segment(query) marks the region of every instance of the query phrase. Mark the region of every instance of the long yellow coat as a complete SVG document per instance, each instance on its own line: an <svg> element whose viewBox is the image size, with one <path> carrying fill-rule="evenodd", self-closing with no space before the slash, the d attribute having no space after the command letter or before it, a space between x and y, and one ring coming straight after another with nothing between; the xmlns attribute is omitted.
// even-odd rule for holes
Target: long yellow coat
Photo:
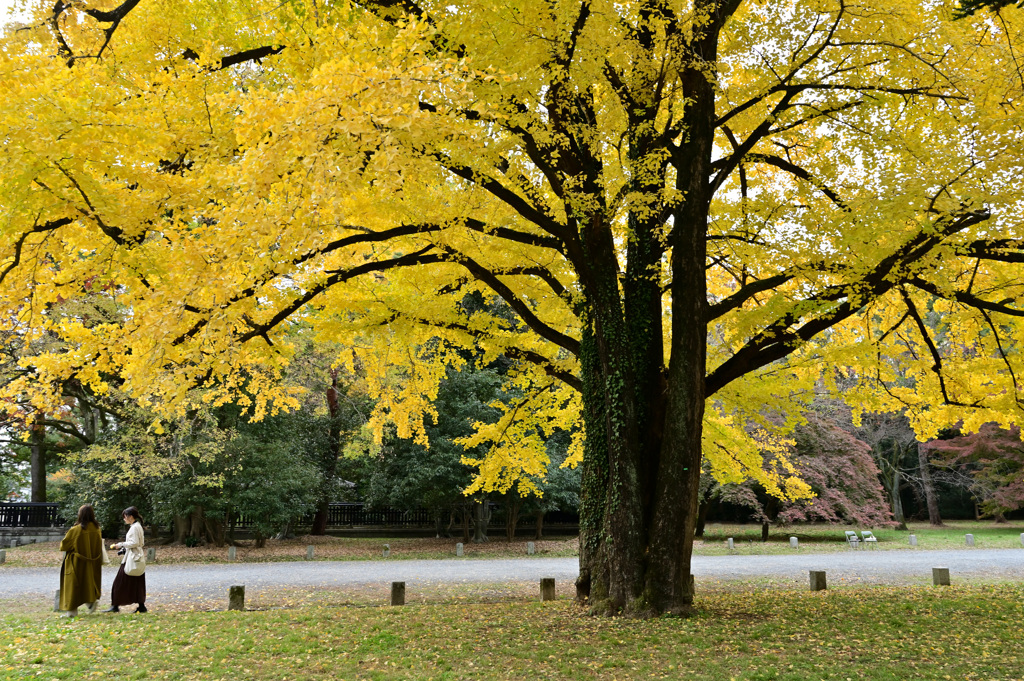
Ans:
<svg viewBox="0 0 1024 681"><path fill-rule="evenodd" d="M102 540L99 528L92 523L85 529L76 524L70 528L60 545L60 550L66 552L61 575L61 583L60 610L67 611L75 610L81 605L99 601L101 586Z"/></svg>

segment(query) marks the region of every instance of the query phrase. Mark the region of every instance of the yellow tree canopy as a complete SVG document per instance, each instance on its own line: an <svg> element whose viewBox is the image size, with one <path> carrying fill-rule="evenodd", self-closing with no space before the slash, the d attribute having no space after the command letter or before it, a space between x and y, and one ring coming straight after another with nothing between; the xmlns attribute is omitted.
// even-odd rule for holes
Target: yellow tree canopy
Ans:
<svg viewBox="0 0 1024 681"><path fill-rule="evenodd" d="M73 375L100 392L111 374L144 403L180 404L195 385L212 384L214 400L245 384L256 415L291 401L274 380L290 359L287 325L300 315L320 336L355 348L338 359L365 373L385 417L413 436L446 364L459 363L468 344L515 361L524 400L479 438L497 443L480 484L501 486L544 465L537 429L586 421L582 591L636 612L671 610L690 601L689 554L702 450L719 478L758 475L779 494L803 494L781 458L765 470L761 452L782 450L767 432L770 410L788 412L838 365L862 378L855 400L862 409L907 408L922 438L951 421L1008 423L1017 414L1023 250L1018 183L1022 171L1020 15L1014 7L954 22L952 2L811 0L776 3L753 0L453 0L47 2L29 2L33 21L8 31L0 61L0 230L0 301L5 325L26 344L43 334L63 339L62 351L31 356L32 375L6 384L8 396L31 392L45 405L47 388ZM53 317L53 305L99 289L121 310L117 320ZM482 293L486 310L462 305L470 293Z"/></svg>

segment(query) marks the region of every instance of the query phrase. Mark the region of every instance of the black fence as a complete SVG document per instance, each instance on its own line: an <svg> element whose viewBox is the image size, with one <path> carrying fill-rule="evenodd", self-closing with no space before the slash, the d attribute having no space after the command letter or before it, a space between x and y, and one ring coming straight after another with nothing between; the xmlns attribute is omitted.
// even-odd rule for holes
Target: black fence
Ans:
<svg viewBox="0 0 1024 681"><path fill-rule="evenodd" d="M365 508L363 504L355 503L331 503L328 507L327 526L380 526L403 527L418 527L431 526L435 523L433 514L428 509L403 510L390 508L372 509ZM312 523L312 514L305 521Z"/></svg>
<svg viewBox="0 0 1024 681"><path fill-rule="evenodd" d="M0 503L0 527L20 528L25 527L39 528L44 527L64 527L68 524L65 519L60 513L57 504L53 503Z"/></svg>
<svg viewBox="0 0 1024 681"><path fill-rule="evenodd" d="M330 503L328 509L328 527L369 527L412 528L435 527L435 513L427 509L406 510L390 508L366 508L362 503ZM0 527L64 527L71 523L60 515L57 503L0 503ZM550 511L543 516L545 525L578 524L578 514L563 511ZM251 525L251 520L244 517L236 517L232 519L235 528L244 529ZM534 515L520 515L519 525L527 525L534 522ZM504 525L500 515L495 513L492 517L492 526ZM299 522L300 526L312 524L313 515L309 514ZM448 513L444 512L442 520L448 521Z"/></svg>

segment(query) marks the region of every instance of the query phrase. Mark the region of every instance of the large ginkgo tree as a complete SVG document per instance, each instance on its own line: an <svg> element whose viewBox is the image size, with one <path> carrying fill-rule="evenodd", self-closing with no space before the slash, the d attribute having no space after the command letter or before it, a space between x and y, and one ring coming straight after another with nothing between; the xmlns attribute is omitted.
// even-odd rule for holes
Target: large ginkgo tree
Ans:
<svg viewBox="0 0 1024 681"><path fill-rule="evenodd" d="M25 370L4 384L7 397L43 410L60 408L55 387L70 376L101 393L110 377L145 404L182 410L197 393L213 403L240 392L256 417L292 401L278 386L300 330L344 345L338 361L365 375L378 404L375 422L416 437L446 365L504 360L511 402L467 444L490 443L476 487L504 490L544 473L544 437L555 428L579 432L573 455L583 466L579 595L598 611L645 615L687 611L695 594L690 569L699 477L703 467L723 481L755 476L774 494L796 498L808 492L787 466L776 430L791 425L802 399L830 387L839 371L857 409L905 410L921 437L962 418L967 430L986 422L1011 423L1018 415L1024 247L1018 186L1023 169L1021 11L1012 6L959 19L950 0L231 0L31 1L26 22L8 27L0 57L0 319L28 347L42 335L60 340L60 350L21 357ZM56 302L84 295L110 296L117 314L72 318L48 314Z"/></svg>

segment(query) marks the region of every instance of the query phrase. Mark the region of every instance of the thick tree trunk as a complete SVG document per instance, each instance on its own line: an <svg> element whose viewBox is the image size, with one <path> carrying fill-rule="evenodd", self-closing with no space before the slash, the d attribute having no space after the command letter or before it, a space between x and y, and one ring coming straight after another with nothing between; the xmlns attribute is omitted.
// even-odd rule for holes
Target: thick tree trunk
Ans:
<svg viewBox="0 0 1024 681"><path fill-rule="evenodd" d="M200 506L194 508L191 513L188 520L189 526L187 536L193 538L197 544L206 540L205 509Z"/></svg>
<svg viewBox="0 0 1024 681"><path fill-rule="evenodd" d="M587 434L582 485L580 575L576 592L599 612L622 612L635 616L687 612L694 596L690 564L699 493L705 374L705 324L704 233L706 218L676 222L676 229L685 232L674 253L673 345L667 384L660 372L662 354L660 312L651 290L647 304L639 293L631 299L638 314L625 316L626 324L614 309L594 303L594 327L584 332L581 350L585 425ZM617 285L614 280L605 283L609 288Z"/></svg>
<svg viewBox="0 0 1024 681"><path fill-rule="evenodd" d="M645 558L645 579L643 599L633 610L638 614L689 613L694 597L694 581L690 570L700 490L703 422L705 406L707 285L706 280L706 242L710 196L708 182L714 126L714 93L706 73L690 69L683 77L684 94L691 102L687 109L688 128L687 139L676 152L676 187L686 199L673 214L671 309L672 314L671 345L663 420L663 437L658 458L648 548ZM694 40L694 51L709 63L715 63L717 35L708 35Z"/></svg>
<svg viewBox="0 0 1024 681"><path fill-rule="evenodd" d="M475 543L484 543L489 541L486 533L491 513L487 501L485 500L475 502L473 508L473 534L472 541Z"/></svg>
<svg viewBox="0 0 1024 681"><path fill-rule="evenodd" d="M890 497L894 519L897 523L897 530L907 530L907 529L900 491L900 486L902 474L897 466L894 466L890 474L889 478L884 486Z"/></svg>
<svg viewBox="0 0 1024 681"><path fill-rule="evenodd" d="M918 445L918 452L919 466L926 503L930 525L935 526L943 526L933 482L931 472L927 449Z"/></svg>
<svg viewBox="0 0 1024 681"><path fill-rule="evenodd" d="M173 544L183 544L188 533L189 527L189 519L183 516L175 515L173 519Z"/></svg>
<svg viewBox="0 0 1024 681"><path fill-rule="evenodd" d="M326 534L328 515L329 502L325 500L321 500L317 505L312 524L311 531L312 535L322 536Z"/></svg>
<svg viewBox="0 0 1024 681"><path fill-rule="evenodd" d="M766 520L762 523L761 538L761 542L767 542L769 538L770 527L777 517L779 512L780 504L778 498L771 496L768 501L765 508L765 512Z"/></svg>
<svg viewBox="0 0 1024 681"><path fill-rule="evenodd" d="M684 78L688 125L686 138L672 158L680 200L672 212L671 263L671 349L667 372L664 368L662 289L663 221L646 213L629 214L626 270L620 299L618 269L611 231L594 222L581 228L584 261L592 266L580 276L586 291L588 324L583 329L580 354L586 439L582 480L580 574L577 584L577 598L588 599L594 612L641 616L689 612L695 592L690 567L699 496L706 367L706 239L710 193L708 182L714 126L714 93L706 72L692 68ZM633 188L649 196L654 185L663 186L664 176L653 176L648 152L653 146L655 104L640 101L630 115L629 155ZM708 34L690 44L704 63L714 63L716 35Z"/></svg>
<svg viewBox="0 0 1024 681"><path fill-rule="evenodd" d="M611 613L627 610L640 598L643 589L645 568L644 554L647 546L649 511L650 477L643 468L639 434L637 394L634 388L634 374L629 369L626 339L628 335L617 299L617 282L613 276L594 287L601 298L596 303L592 333L584 333L583 345L585 422L587 435L582 482L580 578L577 585L578 596L588 598L596 611ZM600 268L600 272L615 272L614 268ZM611 249L597 249L599 253L612 253Z"/></svg>
<svg viewBox="0 0 1024 681"><path fill-rule="evenodd" d="M704 535L707 517L708 517L713 502L714 501L705 497L699 502L698 509L698 513L695 525L694 536L701 539Z"/></svg>
<svg viewBox="0 0 1024 681"><path fill-rule="evenodd" d="M36 417L31 429L30 465L31 483L31 502L43 503L47 501L46 479L47 475L47 450L45 438L46 436L43 416Z"/></svg>
<svg viewBox="0 0 1024 681"><path fill-rule="evenodd" d="M223 547L226 542L226 529L224 521L206 518L204 519L205 533L208 540L218 547Z"/></svg>
<svg viewBox="0 0 1024 681"><path fill-rule="evenodd" d="M506 495L506 539L510 544L514 539L519 519L520 511L522 507L522 497L513 491Z"/></svg>
<svg viewBox="0 0 1024 681"><path fill-rule="evenodd" d="M586 435L582 476L580 571L576 594L598 612L643 616L689 612L695 594L690 569L700 489L703 421L706 397L707 289L707 233L712 186L709 182L715 129L714 69L719 31L737 5L710 0L696 0L693 11L706 14L708 21L698 25L686 39L673 34L674 48L688 55L680 73L685 108L685 130L667 158L654 153L665 149L659 119L660 76L657 69L631 70L630 102L626 105L630 190L641 196L661 196L674 170L675 196L668 205L645 205L628 213L625 272L623 277L607 212L600 210L578 219L579 251L571 254L585 297L580 355L584 423ZM578 178L580 190L598 198L603 188L598 155L583 149L576 167L566 161L563 171ZM662 325L665 270L670 274L671 342L667 369ZM654 51L658 40L646 25L636 33L637 43ZM586 110L587 100L575 93L565 109ZM563 109L549 105L551 118L557 123ZM560 87L550 89L550 101L559 104Z"/></svg>
<svg viewBox="0 0 1024 681"><path fill-rule="evenodd" d="M328 521L329 494L332 489L337 469L337 463L341 453L341 437L338 380L338 373L336 369L331 372L332 384L325 394L330 418L328 450L324 470L323 492L317 506L312 525L311 534L321 536L325 535Z"/></svg>
<svg viewBox="0 0 1024 681"><path fill-rule="evenodd" d="M173 544L185 544L190 537L197 543L206 540L213 540L212 524L206 519L204 508L197 507L187 516L175 516L173 520Z"/></svg>

